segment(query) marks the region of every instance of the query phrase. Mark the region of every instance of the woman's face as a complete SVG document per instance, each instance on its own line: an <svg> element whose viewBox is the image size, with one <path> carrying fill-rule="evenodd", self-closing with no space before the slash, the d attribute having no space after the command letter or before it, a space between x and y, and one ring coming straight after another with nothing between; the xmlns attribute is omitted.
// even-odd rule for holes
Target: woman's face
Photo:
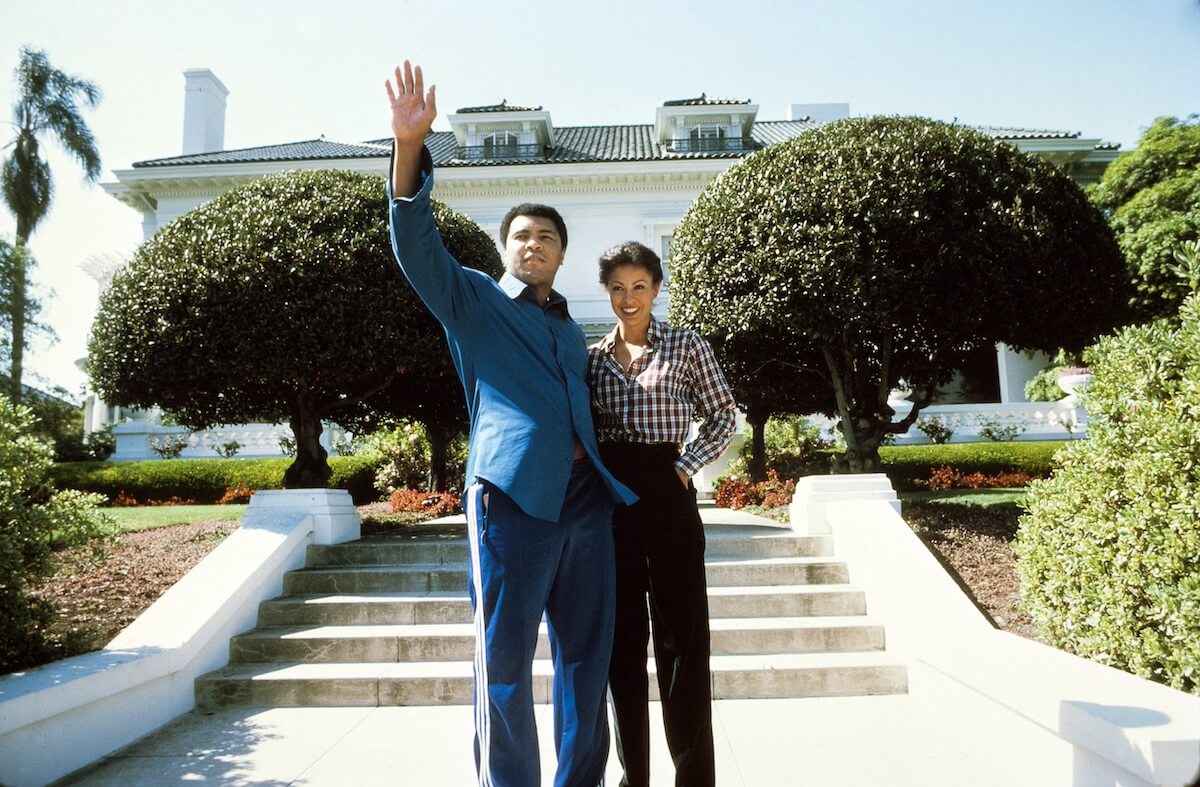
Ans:
<svg viewBox="0 0 1200 787"><path fill-rule="evenodd" d="M618 266L613 269L606 285L613 311L619 321L627 327L638 327L648 324L653 302L659 291L659 285L655 284L649 271L640 265L627 264Z"/></svg>

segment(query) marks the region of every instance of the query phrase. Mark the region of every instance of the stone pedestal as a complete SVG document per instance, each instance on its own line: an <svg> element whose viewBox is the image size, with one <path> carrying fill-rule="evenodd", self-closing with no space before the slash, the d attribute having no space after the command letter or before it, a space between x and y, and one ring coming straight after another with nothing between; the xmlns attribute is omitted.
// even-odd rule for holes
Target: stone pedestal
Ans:
<svg viewBox="0 0 1200 787"><path fill-rule="evenodd" d="M799 479L790 507L790 521L793 531L808 535L822 535L832 533L825 516L825 506L830 503L857 500L881 500L889 503L899 515L900 503L887 476L883 473L838 475L808 476Z"/></svg>
<svg viewBox="0 0 1200 787"><path fill-rule="evenodd" d="M262 490L254 493L242 520L242 527L271 527L310 516L314 517L312 544L321 545L341 543L359 539L361 535L360 521L350 495L345 489L294 489L290 490Z"/></svg>

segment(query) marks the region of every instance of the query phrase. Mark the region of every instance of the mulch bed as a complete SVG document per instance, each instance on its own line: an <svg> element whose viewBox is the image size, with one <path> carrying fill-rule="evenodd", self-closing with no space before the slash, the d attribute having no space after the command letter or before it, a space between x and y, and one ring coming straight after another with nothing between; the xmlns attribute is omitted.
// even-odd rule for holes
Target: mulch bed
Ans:
<svg viewBox="0 0 1200 787"><path fill-rule="evenodd" d="M88 652L101 648L176 582L238 526L236 521L212 520L197 523L124 533L112 543L101 546L99 559L94 559L91 545L65 550L58 555L55 573L36 588L33 595L52 601L58 613L48 632L48 637L70 651L65 656Z"/></svg>
<svg viewBox="0 0 1200 787"><path fill-rule="evenodd" d="M903 510L905 520L998 628L1032 639L1038 639L1034 622L1020 607L1020 590L1016 572L1012 542L1016 535L1020 513L1016 506L994 506L987 508L973 506L916 502L905 502Z"/></svg>

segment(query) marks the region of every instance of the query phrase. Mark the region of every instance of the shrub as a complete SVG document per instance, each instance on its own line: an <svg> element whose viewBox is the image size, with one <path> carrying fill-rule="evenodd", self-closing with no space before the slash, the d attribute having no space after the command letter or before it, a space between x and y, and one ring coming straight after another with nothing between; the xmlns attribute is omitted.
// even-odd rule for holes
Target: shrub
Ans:
<svg viewBox="0 0 1200 787"><path fill-rule="evenodd" d="M167 436L150 438L149 443L150 450L163 459L174 459L179 457L184 449L187 445L187 439L179 435L165 435Z"/></svg>
<svg viewBox="0 0 1200 787"><path fill-rule="evenodd" d="M1049 476L1054 465L1053 459L1056 452L1065 445L1065 441L1031 441L1025 442L982 443L954 443L942 445L912 445L883 447L880 452L884 471L898 491L915 491L920 488L920 482L928 479L935 468L949 466L961 473L968 474L977 472L987 475L1019 471L1037 479Z"/></svg>
<svg viewBox="0 0 1200 787"><path fill-rule="evenodd" d="M923 416L918 418L915 424L918 430L925 434L934 444L943 444L948 443L953 434L953 430L946 421L937 416Z"/></svg>
<svg viewBox="0 0 1200 787"><path fill-rule="evenodd" d="M375 489L388 496L396 490L430 489L432 446L425 427L416 421L402 420L391 426L377 430L363 439L363 451L382 456L375 478ZM465 436L459 435L451 440L447 465L447 487L452 488L463 488L467 448Z"/></svg>
<svg viewBox="0 0 1200 787"><path fill-rule="evenodd" d="M217 500L217 504L221 505L232 504L244 504L249 503L254 490L242 487L231 487L226 489L225 493Z"/></svg>
<svg viewBox="0 0 1200 787"><path fill-rule="evenodd" d="M175 496L165 499L149 499L140 501L133 497L128 495L122 490L118 494L109 504L110 507L145 507L164 506L187 505L195 505L197 501L190 499L185 499Z"/></svg>
<svg viewBox="0 0 1200 787"><path fill-rule="evenodd" d="M994 442L1010 442L1014 440L1025 431L1025 426L1014 423L1005 424L994 418L982 417L978 419L979 428L978 432L981 437Z"/></svg>
<svg viewBox="0 0 1200 787"><path fill-rule="evenodd" d="M732 509L739 509L751 505L760 505L766 508L774 508L787 505L791 502L795 489L796 482L790 479L781 480L776 472L772 469L767 472L767 480L755 483L742 480L735 477L726 477L719 482L715 500L717 506Z"/></svg>
<svg viewBox="0 0 1200 787"><path fill-rule="evenodd" d="M1063 649L1193 693L1200 693L1200 486L1200 297L1194 294L1183 304L1177 321L1162 320L1103 339L1085 354L1094 375L1085 395L1090 416L1089 439L1069 444L1060 456L1062 465L1049 479L1032 484L1015 549L1025 605L1047 640Z"/></svg>
<svg viewBox="0 0 1200 787"><path fill-rule="evenodd" d="M237 440L230 440L214 447L215 452L222 458L234 458L242 446Z"/></svg>
<svg viewBox="0 0 1200 787"><path fill-rule="evenodd" d="M801 416L789 415L769 417L764 427L765 467L768 473L773 471L781 478L795 479L807 475L829 473L829 457L827 452L833 445L823 437L820 427ZM751 441L747 440L741 447L738 456L730 463L728 476L745 480L750 478L749 467L752 451Z"/></svg>
<svg viewBox="0 0 1200 787"><path fill-rule="evenodd" d="M424 513L432 517L439 517L462 512L461 499L458 495L441 492L432 493L407 489L397 489L392 492L389 498L389 502L392 512Z"/></svg>
<svg viewBox="0 0 1200 787"><path fill-rule="evenodd" d="M28 596L28 584L50 570L53 549L84 543L114 531L115 523L94 509L102 498L76 491L54 491L47 479L52 453L50 443L32 437L33 418L29 408L13 405L7 397L0 395L0 674L54 659L59 648L47 638L46 629L52 610L50 602Z"/></svg>
<svg viewBox="0 0 1200 787"><path fill-rule="evenodd" d="M954 489L1006 488L1023 487L1031 483L1035 478L1024 471L1003 472L988 474L978 471L965 473L953 467L943 466L932 470L927 480L915 482L921 486L936 491Z"/></svg>
<svg viewBox="0 0 1200 787"><path fill-rule="evenodd" d="M174 497L193 500L203 504L216 503L230 488L265 489L282 489L283 473L291 461L285 458L271 459L186 459L113 463L85 462L57 464L51 470L51 477L56 487L84 490L101 494L113 501L121 493L136 500L168 500ZM348 490L357 505L379 499L374 489L376 466L380 459L376 454L346 457L330 457L329 463L333 473L328 486Z"/></svg>

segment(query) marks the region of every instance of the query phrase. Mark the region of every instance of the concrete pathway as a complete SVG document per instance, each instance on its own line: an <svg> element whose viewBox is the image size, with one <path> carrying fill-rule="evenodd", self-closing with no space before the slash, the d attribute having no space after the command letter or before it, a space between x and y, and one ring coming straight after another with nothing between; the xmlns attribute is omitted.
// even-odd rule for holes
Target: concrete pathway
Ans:
<svg viewBox="0 0 1200 787"><path fill-rule="evenodd" d="M148 785L262 785L454 787L475 784L471 751L472 709L465 706L415 707L234 709L189 713L164 728L61 784L95 787ZM945 718L937 705L911 695L864 697L717 701L714 708L718 784L722 787L879 787L1024 787L1029 783L1006 767L1006 754L996 749L999 729L973 730L970 720ZM673 785L673 771L662 735L660 707L652 707L654 746L652 772L654 785ZM552 785L554 762L550 706L538 706L544 785ZM610 786L619 783L620 768L613 750L606 775Z"/></svg>

